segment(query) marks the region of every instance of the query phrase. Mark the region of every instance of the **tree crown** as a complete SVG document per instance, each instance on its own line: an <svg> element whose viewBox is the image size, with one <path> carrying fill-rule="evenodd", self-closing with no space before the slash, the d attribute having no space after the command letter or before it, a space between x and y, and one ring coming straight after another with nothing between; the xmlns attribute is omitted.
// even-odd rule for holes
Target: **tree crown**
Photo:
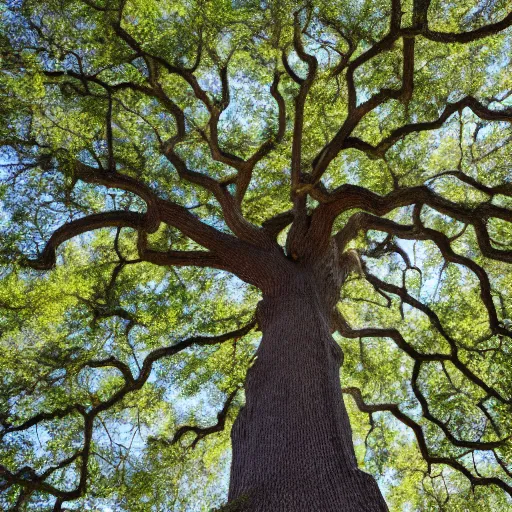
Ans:
<svg viewBox="0 0 512 512"><path fill-rule="evenodd" d="M395 478L387 497L397 506L480 507L484 498L505 509L512 493L510 438L510 317L511 153L512 92L510 54L512 16L507 1L467 2L415 1L308 2L100 0L9 1L1 10L1 73L2 223L0 318L2 383L0 487L7 507L58 509L77 500L101 507L101 499L127 510L216 505L215 469L226 465L226 430L242 400L240 391L257 343L255 308L260 293L274 293L276 280L294 268L316 268L332 256L345 278L333 322L345 354L343 391L352 397L354 432L362 441L359 461L374 473ZM200 414L207 395L218 405L208 419ZM203 469L204 494L189 477L196 469ZM197 407L184 414L181 397L194 397Z"/></svg>

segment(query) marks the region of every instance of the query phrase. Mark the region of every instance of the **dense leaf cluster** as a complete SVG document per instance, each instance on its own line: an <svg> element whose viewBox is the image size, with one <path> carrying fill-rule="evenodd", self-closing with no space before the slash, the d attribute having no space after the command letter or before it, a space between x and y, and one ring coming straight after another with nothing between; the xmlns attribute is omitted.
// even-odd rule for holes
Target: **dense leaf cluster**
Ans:
<svg viewBox="0 0 512 512"><path fill-rule="evenodd" d="M506 0L277 1L159 0L11 0L0 6L0 508L7 510L209 510L223 502L229 463L229 428L243 402L243 383L259 339L253 318L260 291L235 261L249 246L265 247L275 237L290 258L301 259L305 240L322 248L330 238L342 252L356 251L361 271L348 277L339 300L336 337L345 354L342 377L360 465L377 477L392 510L509 510L512 497L512 286L512 167L511 3Z"/></svg>

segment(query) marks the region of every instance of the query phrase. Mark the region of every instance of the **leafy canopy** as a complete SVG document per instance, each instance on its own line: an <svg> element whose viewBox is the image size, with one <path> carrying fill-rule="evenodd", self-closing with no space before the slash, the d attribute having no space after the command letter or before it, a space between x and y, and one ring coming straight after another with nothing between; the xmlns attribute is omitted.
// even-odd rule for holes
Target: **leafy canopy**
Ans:
<svg viewBox="0 0 512 512"><path fill-rule="evenodd" d="M300 259L303 242L334 240L341 251L357 251L362 273L348 277L339 300L336 336L346 355L341 375L360 465L377 477L392 510L509 510L512 493L512 371L510 353L512 314L511 270L512 122L511 14L508 0L275 1L179 0L11 0L0 6L1 93L0 276L0 507L6 510L209 510L223 502L229 462L229 429L243 401L242 385L259 340L254 318L259 286L236 265L236 252L276 239L290 257Z"/></svg>

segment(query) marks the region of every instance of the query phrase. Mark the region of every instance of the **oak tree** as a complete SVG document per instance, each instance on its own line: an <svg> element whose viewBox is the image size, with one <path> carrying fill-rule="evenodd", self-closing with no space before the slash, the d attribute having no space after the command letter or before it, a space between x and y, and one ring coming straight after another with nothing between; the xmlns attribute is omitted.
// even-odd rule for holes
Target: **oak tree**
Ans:
<svg viewBox="0 0 512 512"><path fill-rule="evenodd" d="M222 503L230 433L232 452L227 509L255 511L375 511L396 510L480 510L509 510L512 496L511 246L512 148L511 9L509 0L314 0L303 2L291 0L9 0L1 5L0 143L1 147L0 432L0 505L7 510L207 510Z"/></svg>

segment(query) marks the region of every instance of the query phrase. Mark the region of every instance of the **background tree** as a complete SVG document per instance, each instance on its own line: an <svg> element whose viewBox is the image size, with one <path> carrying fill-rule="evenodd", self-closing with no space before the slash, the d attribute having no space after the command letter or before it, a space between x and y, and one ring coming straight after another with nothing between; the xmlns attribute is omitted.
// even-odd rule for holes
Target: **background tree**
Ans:
<svg viewBox="0 0 512 512"><path fill-rule="evenodd" d="M510 318L511 151L512 89L510 69L512 12L508 0L313 2L104 0L28 0L4 2L1 13L2 267L0 297L1 432L0 471L1 506L8 510L206 510L223 502L230 429L233 447L229 497L233 506L254 510L386 510L371 472L394 510L509 510L512 496ZM345 393L355 439L354 445L341 392Z"/></svg>

